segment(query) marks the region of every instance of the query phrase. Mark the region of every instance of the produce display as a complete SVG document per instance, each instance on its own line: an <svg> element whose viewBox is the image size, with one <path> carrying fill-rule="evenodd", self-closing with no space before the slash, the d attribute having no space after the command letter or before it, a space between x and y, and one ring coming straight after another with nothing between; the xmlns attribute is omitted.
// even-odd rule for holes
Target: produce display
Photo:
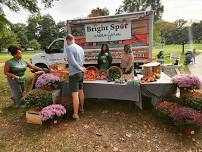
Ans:
<svg viewBox="0 0 202 152"><path fill-rule="evenodd" d="M96 80L99 74L99 72L97 68L92 66L91 66L87 68L85 74L85 80L90 80L88 81L95 80Z"/></svg>
<svg viewBox="0 0 202 152"><path fill-rule="evenodd" d="M54 64L49 66L50 72L52 74L59 77L61 81L62 80L67 80L69 76L69 72L67 68L66 68L64 64Z"/></svg>
<svg viewBox="0 0 202 152"><path fill-rule="evenodd" d="M153 82L160 78L160 70L161 72L160 68L160 64L158 63L149 63L142 65L143 69L143 77L141 79L141 83L148 82Z"/></svg>
<svg viewBox="0 0 202 152"><path fill-rule="evenodd" d="M109 75L108 76L114 80L119 79L121 78L122 74L122 72L120 68L115 66L112 66L109 70Z"/></svg>
<svg viewBox="0 0 202 152"><path fill-rule="evenodd" d="M98 77L97 75L97 80L105 80L106 79L108 75L108 71L106 70L100 70Z"/></svg>
<svg viewBox="0 0 202 152"><path fill-rule="evenodd" d="M156 81L158 81L156 80L160 78L160 74L159 73L155 73L151 76L143 76L141 79L141 83L148 82L152 82Z"/></svg>

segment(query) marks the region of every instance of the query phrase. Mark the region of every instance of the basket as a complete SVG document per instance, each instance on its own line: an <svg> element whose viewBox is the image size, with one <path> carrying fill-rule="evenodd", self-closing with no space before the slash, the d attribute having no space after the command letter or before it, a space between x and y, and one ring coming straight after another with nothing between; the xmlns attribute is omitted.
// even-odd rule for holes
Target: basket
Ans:
<svg viewBox="0 0 202 152"><path fill-rule="evenodd" d="M68 70L58 71L60 70L50 70L50 73L54 75L59 77L61 81L64 80L68 80L69 78L69 74Z"/></svg>
<svg viewBox="0 0 202 152"><path fill-rule="evenodd" d="M52 74L59 77L61 81L62 80L68 80L69 76L69 72L67 68L66 68L64 64L54 64L49 66L50 72Z"/></svg>
<svg viewBox="0 0 202 152"><path fill-rule="evenodd" d="M108 76L113 79L116 80L116 79L120 79L121 78L123 74L122 70L118 67L117 66L113 66L109 68L108 72Z"/></svg>
<svg viewBox="0 0 202 152"><path fill-rule="evenodd" d="M99 74L97 78L98 80L102 80L106 79L106 78L108 75L108 70L104 69L101 69L99 72Z"/></svg>
<svg viewBox="0 0 202 152"><path fill-rule="evenodd" d="M96 80L99 75L99 70L94 66L90 66L86 68L85 77L84 79L88 81L91 81Z"/></svg>
<svg viewBox="0 0 202 152"><path fill-rule="evenodd" d="M59 64L53 64L49 66L49 69L62 71L62 70L66 69L65 65L61 63L57 63Z"/></svg>

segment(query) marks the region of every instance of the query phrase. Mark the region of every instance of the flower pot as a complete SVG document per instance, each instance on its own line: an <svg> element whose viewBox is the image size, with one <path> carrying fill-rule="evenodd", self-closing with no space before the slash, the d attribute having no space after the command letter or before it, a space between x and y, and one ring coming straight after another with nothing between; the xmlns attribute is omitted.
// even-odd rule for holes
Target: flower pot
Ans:
<svg viewBox="0 0 202 152"><path fill-rule="evenodd" d="M47 120L46 123L47 124L50 126L54 127L58 127L60 125L60 121L56 119L49 119L51 120Z"/></svg>
<svg viewBox="0 0 202 152"><path fill-rule="evenodd" d="M180 90L180 97L185 97L193 95L192 94L192 89L184 87L179 88Z"/></svg>
<svg viewBox="0 0 202 152"><path fill-rule="evenodd" d="M43 87L42 89L48 91L52 91L53 89L53 87L51 86L45 86L47 87Z"/></svg>
<svg viewBox="0 0 202 152"><path fill-rule="evenodd" d="M192 137L195 133L195 131L191 129L186 129L181 131L182 135L186 136L187 137Z"/></svg>

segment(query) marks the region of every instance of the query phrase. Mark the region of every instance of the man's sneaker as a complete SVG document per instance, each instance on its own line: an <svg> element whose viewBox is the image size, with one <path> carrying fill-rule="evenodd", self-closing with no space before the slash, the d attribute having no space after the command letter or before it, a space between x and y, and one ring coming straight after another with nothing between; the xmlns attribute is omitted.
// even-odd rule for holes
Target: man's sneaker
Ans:
<svg viewBox="0 0 202 152"><path fill-rule="evenodd" d="M72 117L73 119L78 120L79 120L79 115L77 114L73 114Z"/></svg>

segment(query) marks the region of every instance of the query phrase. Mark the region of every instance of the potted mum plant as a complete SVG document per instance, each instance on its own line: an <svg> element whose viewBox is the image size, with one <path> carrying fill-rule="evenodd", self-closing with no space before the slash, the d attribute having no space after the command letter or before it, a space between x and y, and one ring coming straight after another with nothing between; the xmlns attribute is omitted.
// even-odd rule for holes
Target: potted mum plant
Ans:
<svg viewBox="0 0 202 152"><path fill-rule="evenodd" d="M52 124L50 125L54 125L54 126L58 124L57 118L62 116L66 114L66 110L65 107L59 104L53 104L51 105L50 105L42 109L41 114L41 118L42 122L44 122L48 121Z"/></svg>
<svg viewBox="0 0 202 152"><path fill-rule="evenodd" d="M37 78L37 80L35 86L36 89L43 89L49 91L58 87L58 82L60 81L59 77L49 73L47 74L43 74Z"/></svg>
<svg viewBox="0 0 202 152"><path fill-rule="evenodd" d="M171 119L170 115L175 109L178 105L179 104L171 102L163 101L165 102L161 102L157 107L156 106L153 112L156 117L164 122L171 123L172 121L172 117Z"/></svg>
<svg viewBox="0 0 202 152"><path fill-rule="evenodd" d="M182 133L183 134L186 136L191 136L195 133L194 132L199 130L202 126L202 114L199 112L193 109L181 106L178 106L170 115L174 122L174 123Z"/></svg>
<svg viewBox="0 0 202 152"><path fill-rule="evenodd" d="M177 85L180 90L180 96L183 97L188 96L186 95L190 95L192 94L192 90L193 91L196 89L200 89L201 87L201 83L200 79L196 76L191 74L180 74L178 75L177 75L172 78L172 82Z"/></svg>
<svg viewBox="0 0 202 152"><path fill-rule="evenodd" d="M41 109L53 103L52 100L52 94L48 91L40 89L35 89L33 90L32 90L25 95L22 100L24 101L27 108L37 108Z"/></svg>

